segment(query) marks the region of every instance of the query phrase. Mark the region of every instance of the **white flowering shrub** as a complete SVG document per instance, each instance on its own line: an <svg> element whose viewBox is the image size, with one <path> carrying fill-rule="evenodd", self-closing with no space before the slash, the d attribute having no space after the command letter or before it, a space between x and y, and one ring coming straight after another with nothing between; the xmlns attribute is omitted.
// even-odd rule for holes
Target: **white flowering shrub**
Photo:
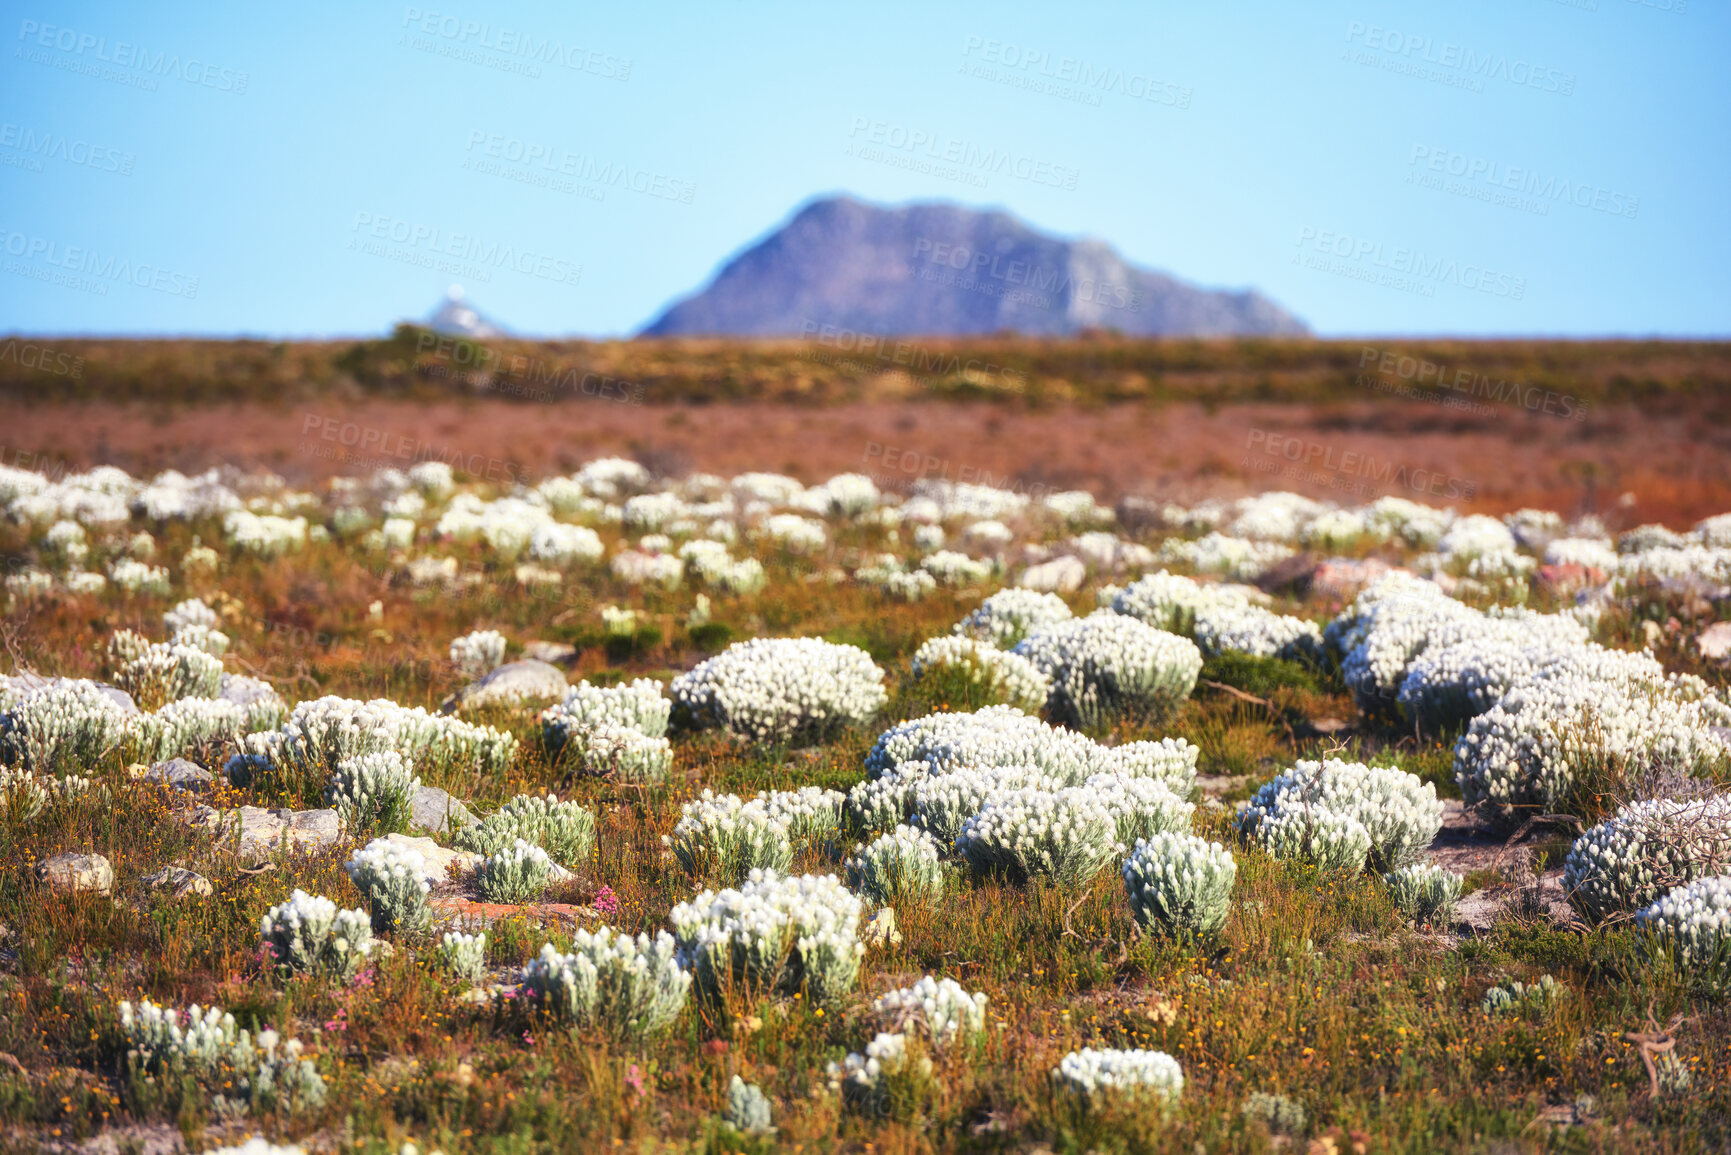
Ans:
<svg viewBox="0 0 1731 1155"><path fill-rule="evenodd" d="M166 595L170 592L171 584L167 568L160 566L154 566L126 556L114 561L109 568L108 577L117 587L129 593L139 593Z"/></svg>
<svg viewBox="0 0 1731 1155"><path fill-rule="evenodd" d="M803 787L793 791L772 791L760 793L757 797L764 805L772 821L784 826L793 844L822 846L840 832L845 795L838 791L816 787Z"/></svg>
<svg viewBox="0 0 1731 1155"><path fill-rule="evenodd" d="M374 946L370 917L364 910L340 909L330 899L311 895L297 888L287 902L273 907L260 921L261 944L268 949L279 971L322 976L337 982L348 982L363 968Z"/></svg>
<svg viewBox="0 0 1731 1155"><path fill-rule="evenodd" d="M1122 867L1122 876L1133 915L1142 926L1180 937L1208 937L1218 932L1226 920L1236 876L1236 861L1228 848L1184 832L1164 832L1138 841Z"/></svg>
<svg viewBox="0 0 1731 1155"><path fill-rule="evenodd" d="M0 714L0 764L14 765L38 773L91 766L130 739L134 732L136 716L119 704L114 696L93 681L62 679L25 691Z"/></svg>
<svg viewBox="0 0 1731 1155"><path fill-rule="evenodd" d="M803 993L817 1003L831 1003L855 987L865 946L858 940L862 903L833 876L779 877L775 872L754 870L742 887L717 892L705 890L692 901L672 908L670 919L683 961L692 969L700 988L711 995L731 990L763 994Z"/></svg>
<svg viewBox="0 0 1731 1155"><path fill-rule="evenodd" d="M857 846L854 854L846 863L847 884L867 899L881 903L904 901L935 901L942 895L946 883L939 845L925 831L898 824L894 829L866 845Z"/></svg>
<svg viewBox="0 0 1731 1155"><path fill-rule="evenodd" d="M792 552L799 553L810 553L821 551L827 543L828 538L827 529L822 522L795 514L775 514L763 519L756 528L756 534Z"/></svg>
<svg viewBox="0 0 1731 1155"><path fill-rule="evenodd" d="M283 1040L275 1030L261 1031L256 1037L237 1025L232 1015L215 1006L205 1008L195 1004L183 1012L145 1000L136 1005L124 1000L117 1006L120 1028L128 1047L127 1064L134 1073L148 1074L191 1075L213 1090L218 1107L233 1103L256 1110L295 1112L318 1110L325 1100L325 1084L298 1039Z"/></svg>
<svg viewBox="0 0 1731 1155"><path fill-rule="evenodd" d="M943 847L952 847L965 826L988 802L1020 789L1059 790L1067 785L1061 780L1029 766L987 766L953 769L945 773L931 773L915 782L910 823L926 831Z"/></svg>
<svg viewBox="0 0 1731 1155"><path fill-rule="evenodd" d="M407 827L412 801L421 784L410 762L396 751L387 750L346 759L340 762L327 787L326 803L335 809L345 828L354 832L403 830Z"/></svg>
<svg viewBox="0 0 1731 1155"><path fill-rule="evenodd" d="M929 573L944 587L963 587L981 584L991 578L995 569L992 562L974 559L963 553L949 550L939 550L922 559L919 568Z"/></svg>
<svg viewBox="0 0 1731 1155"><path fill-rule="evenodd" d="M916 785L929 774L927 763L910 761L872 778L865 779L850 789L843 807L844 823L848 829L860 833L884 831L906 822L913 812Z"/></svg>
<svg viewBox="0 0 1731 1155"><path fill-rule="evenodd" d="M1104 749L1106 772L1129 778L1151 780L1161 783L1182 800L1193 792L1199 749L1182 738L1164 738L1127 743Z"/></svg>
<svg viewBox="0 0 1731 1155"><path fill-rule="evenodd" d="M273 557L304 548L309 536L307 519L303 517L287 518L270 514L260 515L244 510L233 510L227 514L224 523L225 538L230 546L239 551Z"/></svg>
<svg viewBox="0 0 1731 1155"><path fill-rule="evenodd" d="M830 1064L830 1077L838 1083L846 1102L855 1109L869 1115L885 1115L891 1111L896 1092L893 1086L910 1078L921 1079L930 1077L932 1066L930 1059L909 1046L908 1035L901 1033L881 1032L867 1045L864 1053L849 1053L842 1064Z"/></svg>
<svg viewBox="0 0 1731 1155"><path fill-rule="evenodd" d="M1020 882L1041 874L1063 887L1079 887L1090 881L1118 852L1115 817L1091 789L1071 787L1054 791L1026 788L993 795L963 826L954 845L974 870L984 873L1001 872Z"/></svg>
<svg viewBox="0 0 1731 1155"><path fill-rule="evenodd" d="M543 895L553 879L553 861L545 850L518 837L511 845L490 854L475 871L475 884L483 899L489 902L505 904L518 904L536 901Z"/></svg>
<svg viewBox="0 0 1731 1155"><path fill-rule="evenodd" d="M1197 612L1205 607L1218 606L1242 607L1250 604L1241 593L1215 585L1200 583L1188 577L1163 570L1143 577L1116 593L1109 605L1114 612L1137 619L1156 629L1175 634L1191 635L1194 631Z"/></svg>
<svg viewBox="0 0 1731 1155"><path fill-rule="evenodd" d="M1379 767L1330 759L1323 761L1303 761L1263 786L1239 814L1240 831L1259 840L1274 857L1301 857L1330 868L1362 869L1365 857L1354 849L1362 842L1374 868L1387 872L1414 862L1440 831L1444 810L1433 786L1397 768Z"/></svg>
<svg viewBox="0 0 1731 1155"><path fill-rule="evenodd" d="M968 682L980 686L1005 703L1030 712L1042 709L1051 690L1050 679L1025 658L972 637L943 636L928 639L911 658L911 671L916 680L935 670L958 671Z"/></svg>
<svg viewBox="0 0 1731 1155"><path fill-rule="evenodd" d="M1471 805L1486 805L1507 813L1518 807L1559 808L1580 779L1616 779L1626 772L1640 773L1652 767L1666 767L1683 776L1709 778L1726 765L1728 749L1715 730L1731 724L1731 709L1700 685L1683 679L1658 679L1642 668L1654 666L1650 658L1589 650L1568 663L1558 663L1514 686L1489 710L1474 718L1454 749L1454 770L1464 798Z"/></svg>
<svg viewBox="0 0 1731 1155"><path fill-rule="evenodd" d="M598 563L605 554L605 548L600 538L591 528L549 521L537 526L531 534L529 544L529 556L535 560L561 566Z"/></svg>
<svg viewBox="0 0 1731 1155"><path fill-rule="evenodd" d="M1051 1074L1056 1085L1094 1105L1102 1105L1114 1099L1145 1099L1165 1103L1176 1100L1182 1092L1184 1080L1180 1064L1169 1055L1159 1051L1086 1048L1066 1054Z"/></svg>
<svg viewBox="0 0 1731 1155"><path fill-rule="evenodd" d="M1161 779L1128 776L1120 771L1093 775L1084 784L1084 789L1091 791L1113 817L1117 841L1123 846L1131 846L1140 840L1164 833L1189 831L1195 806L1177 794Z"/></svg>
<svg viewBox="0 0 1731 1155"><path fill-rule="evenodd" d="M1072 610L1057 594L1016 588L1000 590L984 599L980 606L952 628L954 634L979 640L1001 649L1013 647L1030 633L1073 618Z"/></svg>
<svg viewBox="0 0 1731 1155"><path fill-rule="evenodd" d="M1659 799L1633 802L1577 839L1564 861L1563 888L1571 904L1589 921L1597 922L1648 906L1674 887L1731 871L1731 795L1695 799Z"/></svg>
<svg viewBox="0 0 1731 1155"><path fill-rule="evenodd" d="M419 770L449 778L476 775L499 778L510 767L518 745L513 734L380 699L364 702L333 696L299 702L279 730L249 734L241 758L229 775L267 770L324 782L342 761L365 754L395 750Z"/></svg>
<svg viewBox="0 0 1731 1155"><path fill-rule="evenodd" d="M1220 574L1241 581L1252 581L1272 566L1297 552L1292 547L1280 543L1255 541L1213 532L1193 541L1170 537L1162 545L1157 557L1163 562L1187 564L1200 573Z"/></svg>
<svg viewBox="0 0 1731 1155"><path fill-rule="evenodd" d="M496 630L478 630L452 640L449 647L449 657L461 675L472 680L481 677L503 663L507 642L506 638Z"/></svg>
<svg viewBox="0 0 1731 1155"><path fill-rule="evenodd" d="M438 966L459 980L472 983L480 980L486 973L485 953L487 937L484 933L472 934L457 932L445 932L435 949L435 960Z"/></svg>
<svg viewBox="0 0 1731 1155"><path fill-rule="evenodd" d="M221 659L189 645L176 643L153 645L115 672L115 684L132 695L141 708L154 709L168 702L190 697L213 698L218 695L223 671Z"/></svg>
<svg viewBox="0 0 1731 1155"><path fill-rule="evenodd" d="M541 713L544 741L551 755L557 757L569 741L591 731L630 729L650 738L660 738L666 733L671 703L662 693L660 684L651 679L639 679L611 687L597 687L585 680L568 691L563 701Z"/></svg>
<svg viewBox="0 0 1731 1155"><path fill-rule="evenodd" d="M1384 881L1397 908L1415 924L1447 924L1461 893L1464 881L1461 876L1437 863L1408 865L1384 875Z"/></svg>
<svg viewBox="0 0 1731 1155"><path fill-rule="evenodd" d="M873 1013L899 1033L917 1032L939 1049L954 1045L966 1046L981 1035L985 1030L987 997L983 992L968 993L960 984L951 979L938 979L928 974L912 986L890 991L873 1001Z"/></svg>
<svg viewBox="0 0 1731 1155"><path fill-rule="evenodd" d="M693 977L677 960L674 938L663 930L655 936L619 934L604 925L593 932L581 929L574 933L572 953L562 954L548 943L525 969L522 991L544 1014L576 1028L600 1026L621 1037L640 1037L662 1031L676 1019L684 1007Z"/></svg>
<svg viewBox="0 0 1731 1155"><path fill-rule="evenodd" d="M351 880L364 897L375 933L417 933L427 928L431 920L431 910L427 900L430 889L425 858L418 850L380 838L353 853L346 867Z"/></svg>
<svg viewBox="0 0 1731 1155"><path fill-rule="evenodd" d="M1481 1000L1481 1010L1488 1015L1520 1014L1533 1019L1541 1018L1568 997L1570 989L1549 974L1544 974L1537 982L1530 985L1515 981L1489 988Z"/></svg>
<svg viewBox="0 0 1731 1155"><path fill-rule="evenodd" d="M748 802L733 794L716 795L707 788L700 798L682 805L680 820L662 842L670 848L681 867L694 879L740 879L760 868L783 872L792 865L793 849L790 833L791 816L772 810L762 797Z"/></svg>
<svg viewBox="0 0 1731 1155"><path fill-rule="evenodd" d="M1055 718L1085 727L1105 725L1120 717L1155 719L1167 716L1191 693L1202 666L1202 656L1192 641L1151 628L1138 620L1108 611L1100 611L1088 617L1051 626L1028 636L1015 649L1051 679L1052 689L1048 705Z"/></svg>
<svg viewBox="0 0 1731 1155"><path fill-rule="evenodd" d="M862 567L855 571L853 579L862 585L880 590L884 595L898 601L913 602L921 600L938 588L937 578L925 570L906 571L898 565L876 564Z"/></svg>
<svg viewBox="0 0 1731 1155"><path fill-rule="evenodd" d="M196 597L183 600L163 613L162 619L165 630L171 636L189 628L217 629L220 624L218 616L214 610L201 599Z"/></svg>
<svg viewBox="0 0 1731 1155"><path fill-rule="evenodd" d="M737 643L672 681L672 697L698 728L721 728L736 736L763 742L817 741L844 727L865 721L885 703L884 673L862 649L811 638L763 638Z"/></svg>
<svg viewBox="0 0 1731 1155"><path fill-rule="evenodd" d="M1731 980L1731 875L1721 873L1676 887L1641 911L1637 917L1643 929L1653 936L1685 972L1703 978L1721 992Z"/></svg>
<svg viewBox="0 0 1731 1155"><path fill-rule="evenodd" d="M735 1074L730 1081L727 1106L722 1116L723 1122L734 1130L747 1135L765 1135L773 1133L775 1129L772 1125L773 1116L771 1104L758 1085L745 1083L739 1075Z"/></svg>
<svg viewBox="0 0 1731 1155"><path fill-rule="evenodd" d="M561 750L566 761L577 774L632 783L655 783L665 779L673 764L673 748L668 738L648 735L635 728L613 725L601 725L577 732L574 740L564 745Z"/></svg>

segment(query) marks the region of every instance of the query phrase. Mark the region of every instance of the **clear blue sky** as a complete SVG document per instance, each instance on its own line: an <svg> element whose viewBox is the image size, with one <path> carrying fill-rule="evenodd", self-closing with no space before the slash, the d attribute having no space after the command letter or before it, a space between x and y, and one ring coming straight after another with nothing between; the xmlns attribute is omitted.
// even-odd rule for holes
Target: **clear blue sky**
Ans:
<svg viewBox="0 0 1731 1155"><path fill-rule="evenodd" d="M1256 286L1327 334L1726 334L1731 328L1731 148L1731 17L1717 0L1217 0L1205 3L784 3L755 0L600 5L444 0L434 3L179 4L8 3L0 77L0 330L45 333L322 335L374 333L427 312L454 280L481 309L523 333L630 334L813 196L841 191L886 204L933 198L1004 207L1044 230L1107 239L1132 260L1210 286Z"/></svg>

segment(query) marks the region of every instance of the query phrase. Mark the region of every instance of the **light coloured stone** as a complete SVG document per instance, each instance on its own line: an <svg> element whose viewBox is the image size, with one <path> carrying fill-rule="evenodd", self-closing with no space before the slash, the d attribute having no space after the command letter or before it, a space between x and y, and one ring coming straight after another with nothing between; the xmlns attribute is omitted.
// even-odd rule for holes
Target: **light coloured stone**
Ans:
<svg viewBox="0 0 1731 1155"><path fill-rule="evenodd" d="M1731 621L1720 621L1711 625L1697 638L1696 645L1703 658L1710 661L1724 661L1731 656Z"/></svg>
<svg viewBox="0 0 1731 1155"><path fill-rule="evenodd" d="M431 886L454 880L457 873L471 871L483 861L482 855L440 846L431 837L419 837L398 833L393 833L386 836L387 841L419 852L425 861L427 868L423 876Z"/></svg>
<svg viewBox="0 0 1731 1155"><path fill-rule="evenodd" d="M475 822L475 816L463 803L441 788L423 785L416 792L411 803L410 826L437 834Z"/></svg>
<svg viewBox="0 0 1731 1155"><path fill-rule="evenodd" d="M477 681L461 689L442 704L441 710L446 713L492 706L514 706L529 702L561 701L569 687L562 671L550 663L531 658L501 665Z"/></svg>
<svg viewBox="0 0 1731 1155"><path fill-rule="evenodd" d="M70 893L89 892L104 895L112 894L115 879L111 864L103 855L72 852L65 852L46 859L37 868L38 877L52 889Z"/></svg>
<svg viewBox="0 0 1731 1155"><path fill-rule="evenodd" d="M886 947L900 945L904 939L897 928L895 910L886 906L878 910L865 925L862 929L861 939L867 947Z"/></svg>
<svg viewBox="0 0 1731 1155"><path fill-rule="evenodd" d="M1030 567L1023 572L1017 584L1024 588L1046 592L1072 592L1079 589L1086 577L1086 567L1080 559L1066 555Z"/></svg>
<svg viewBox="0 0 1731 1155"><path fill-rule="evenodd" d="M192 895L207 897L213 894L213 887L208 879L184 867L171 865L151 874L142 876L141 881L149 888L170 891L173 898L179 899Z"/></svg>

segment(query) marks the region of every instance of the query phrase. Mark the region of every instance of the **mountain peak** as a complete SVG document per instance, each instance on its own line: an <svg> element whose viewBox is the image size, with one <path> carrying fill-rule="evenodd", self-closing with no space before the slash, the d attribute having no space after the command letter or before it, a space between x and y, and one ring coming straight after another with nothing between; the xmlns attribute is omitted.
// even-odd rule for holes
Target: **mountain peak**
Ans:
<svg viewBox="0 0 1731 1155"><path fill-rule="evenodd" d="M975 209L945 202L921 202L895 207L874 205L845 195L817 199L800 208L785 224L729 262L703 290L672 305L644 330L644 335L798 336L826 326L884 335L1018 333L1061 337L1095 327L1148 336L1299 335L1309 332L1304 322L1255 291L1208 290L1126 262L1111 246L1099 240L1069 240L1041 232L1001 209Z"/></svg>
<svg viewBox="0 0 1731 1155"><path fill-rule="evenodd" d="M453 284L448 288L445 298L428 316L426 327L436 332L479 339L497 338L507 335L507 330L484 316L469 303L461 285Z"/></svg>

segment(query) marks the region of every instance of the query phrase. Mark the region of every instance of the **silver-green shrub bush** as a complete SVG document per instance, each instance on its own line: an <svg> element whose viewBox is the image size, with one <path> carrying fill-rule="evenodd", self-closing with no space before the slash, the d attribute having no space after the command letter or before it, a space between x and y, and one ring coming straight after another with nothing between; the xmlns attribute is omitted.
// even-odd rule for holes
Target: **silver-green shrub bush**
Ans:
<svg viewBox="0 0 1731 1155"><path fill-rule="evenodd" d="M1138 842L1122 866L1122 875L1133 915L1142 926L1182 937L1204 937L1214 935L1223 926L1230 909L1230 899L1236 876L1236 861L1228 848L1187 833L1160 833Z"/></svg>
<svg viewBox="0 0 1731 1155"><path fill-rule="evenodd" d="M660 1031L673 1022L683 1009L693 978L678 962L673 937L662 931L656 936L619 934L604 925L593 932L580 929L573 936L573 952L563 955L548 943L524 971L523 991L544 1013L575 1027L598 1025L619 1036L642 1036Z"/></svg>

